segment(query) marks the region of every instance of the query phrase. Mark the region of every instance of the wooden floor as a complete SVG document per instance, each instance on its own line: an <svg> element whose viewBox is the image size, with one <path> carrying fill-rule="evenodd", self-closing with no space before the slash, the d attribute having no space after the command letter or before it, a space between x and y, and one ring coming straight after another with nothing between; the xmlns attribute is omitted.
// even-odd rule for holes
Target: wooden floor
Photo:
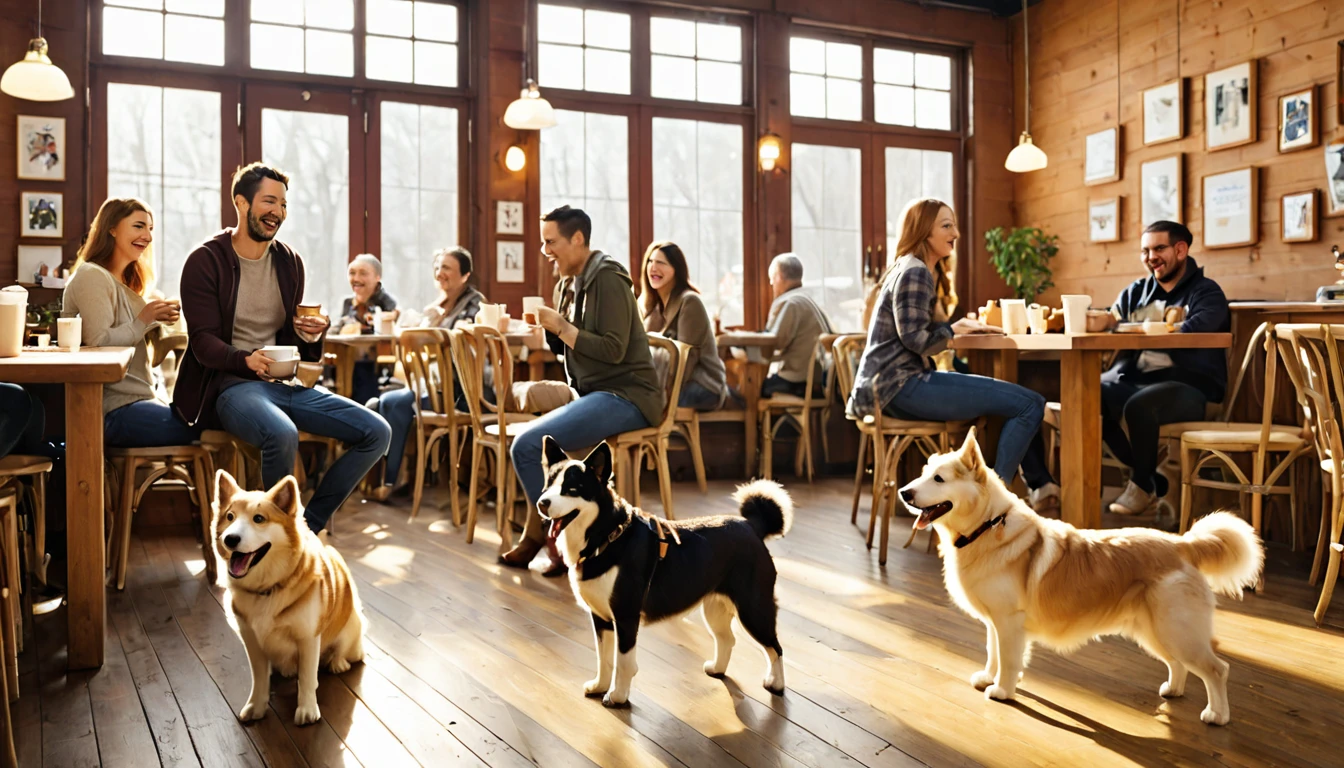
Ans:
<svg viewBox="0 0 1344 768"><path fill-rule="evenodd" d="M763 656L741 630L727 680L714 680L700 670L713 645L697 614L642 631L631 710L609 711L580 693L594 669L591 629L564 582L494 565L497 542L488 516L472 546L428 505L417 522L407 524L405 506L352 503L339 515L336 541L357 577L368 621L367 662L338 677L323 671L318 693L323 718L317 725L295 728L295 682L276 682L268 717L245 727L235 717L251 686L244 651L221 606L222 590L204 583L199 547L187 532L142 532L134 541L126 592L109 592L106 665L96 673L65 672L64 608L39 617L22 663L21 698L14 710L21 766L270 765L683 766L864 766L1339 765L1344 713L1344 632L1310 624L1315 595L1298 572L1271 571L1266 596L1224 602L1217 619L1221 654L1231 662L1232 725L1213 729L1198 721L1206 692L1193 676L1185 698L1167 702L1156 694L1165 668L1125 641L1099 641L1068 657L1038 649L1014 705L987 702L966 680L985 661L982 628L948 604L936 555L923 552L923 534L911 550L895 550L883 570L848 519L848 484L832 478L813 485L790 483L800 509L791 536L771 544L779 571L780 637L785 650L787 693L777 699L762 689ZM729 484L717 483L704 498L689 484L675 488L680 516L726 510Z"/></svg>

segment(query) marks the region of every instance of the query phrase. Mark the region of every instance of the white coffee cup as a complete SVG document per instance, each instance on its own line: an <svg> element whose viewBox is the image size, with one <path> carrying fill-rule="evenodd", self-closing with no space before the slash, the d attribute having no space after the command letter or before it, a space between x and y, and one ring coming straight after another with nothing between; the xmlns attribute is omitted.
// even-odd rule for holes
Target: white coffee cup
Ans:
<svg viewBox="0 0 1344 768"><path fill-rule="evenodd" d="M1024 299L1005 299L1001 301L1003 330L1007 334L1025 334L1029 331L1026 311L1026 303Z"/></svg>
<svg viewBox="0 0 1344 768"><path fill-rule="evenodd" d="M82 334L82 318L78 317L64 318L57 319L57 332L58 346L61 350L71 352L78 352L81 344Z"/></svg>
<svg viewBox="0 0 1344 768"><path fill-rule="evenodd" d="M263 355L275 361L268 366L267 372L269 376L279 379L285 379L294 375L298 368L299 358L298 348L294 346L266 346L259 350Z"/></svg>
<svg viewBox="0 0 1344 768"><path fill-rule="evenodd" d="M536 322L537 318L537 312L539 308L545 306L545 302L543 298L538 296L523 297L522 306L523 312L522 316L525 322L529 320Z"/></svg>
<svg viewBox="0 0 1344 768"><path fill-rule="evenodd" d="M1081 334L1086 332L1087 326L1087 311L1091 305L1092 297L1088 295L1063 295L1061 299L1063 307L1066 334Z"/></svg>
<svg viewBox="0 0 1344 768"><path fill-rule="evenodd" d="M392 335L395 331L396 314L390 312L384 312L380 310L375 313L375 329L378 334L387 335Z"/></svg>
<svg viewBox="0 0 1344 768"><path fill-rule="evenodd" d="M0 291L0 357L15 357L20 355L26 330L27 290L19 286L10 286Z"/></svg>
<svg viewBox="0 0 1344 768"><path fill-rule="evenodd" d="M479 312L479 319L481 324L493 327L497 327L501 313L501 306L497 304L481 304Z"/></svg>

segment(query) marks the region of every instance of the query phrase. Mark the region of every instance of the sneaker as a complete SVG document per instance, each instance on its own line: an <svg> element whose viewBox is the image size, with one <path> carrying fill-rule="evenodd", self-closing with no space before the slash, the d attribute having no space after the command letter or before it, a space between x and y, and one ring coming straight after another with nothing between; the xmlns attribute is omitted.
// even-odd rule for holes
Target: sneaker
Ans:
<svg viewBox="0 0 1344 768"><path fill-rule="evenodd" d="M1123 515L1138 515L1143 514L1151 508L1157 499L1155 494L1144 490L1131 481L1126 484L1122 493L1109 507L1110 512Z"/></svg>
<svg viewBox="0 0 1344 768"><path fill-rule="evenodd" d="M1060 507L1061 488L1055 483L1051 482L1039 488L1030 490L1028 496L1028 501L1033 510L1039 513L1056 510Z"/></svg>

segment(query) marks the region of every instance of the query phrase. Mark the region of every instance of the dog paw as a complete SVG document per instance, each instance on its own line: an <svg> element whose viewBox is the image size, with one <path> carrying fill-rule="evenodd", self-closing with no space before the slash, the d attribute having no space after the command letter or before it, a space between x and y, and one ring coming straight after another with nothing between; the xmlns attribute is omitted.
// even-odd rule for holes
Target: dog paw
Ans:
<svg viewBox="0 0 1344 768"><path fill-rule="evenodd" d="M603 706L609 708L624 708L629 707L628 700L624 697L615 696L609 692L603 697L602 702Z"/></svg>
<svg viewBox="0 0 1344 768"><path fill-rule="evenodd" d="M983 691L994 683L994 675L985 670L979 670L970 677L970 681L976 690Z"/></svg>
<svg viewBox="0 0 1344 768"><path fill-rule="evenodd" d="M782 695L784 691L785 687L782 671L777 674L767 674L763 680L763 686L766 690L775 695Z"/></svg>
<svg viewBox="0 0 1344 768"><path fill-rule="evenodd" d="M1161 684L1159 691L1160 696L1167 698L1174 698L1183 696L1183 689L1172 685L1170 681Z"/></svg>
<svg viewBox="0 0 1344 768"><path fill-rule="evenodd" d="M335 674L341 674L349 670L351 666L350 662L342 656L336 656L331 661L329 665L330 671Z"/></svg>
<svg viewBox="0 0 1344 768"><path fill-rule="evenodd" d="M238 716L241 721L246 722L250 722L262 719L266 713L267 707L266 702L256 703L249 700L240 711Z"/></svg>
<svg viewBox="0 0 1344 768"><path fill-rule="evenodd" d="M724 676L726 672L726 665L722 669L717 667L713 661L706 661L703 666L704 672L711 677L720 678Z"/></svg>
<svg viewBox="0 0 1344 768"><path fill-rule="evenodd" d="M985 696L987 700L1008 701L1014 699L1015 695L1014 691L1012 691L1000 685L992 685L985 689Z"/></svg>
<svg viewBox="0 0 1344 768"><path fill-rule="evenodd" d="M1206 707L1201 713L1200 718L1204 723L1212 725L1226 725L1230 719L1230 713L1226 712L1221 713L1217 712L1211 707Z"/></svg>
<svg viewBox="0 0 1344 768"><path fill-rule="evenodd" d="M603 696L610 687L609 681L604 681L600 678L596 678L585 682L583 689L584 695L588 697Z"/></svg>
<svg viewBox="0 0 1344 768"><path fill-rule="evenodd" d="M296 709L294 721L295 725L300 726L306 725L317 722L321 716L318 704L314 703L310 705L300 704Z"/></svg>

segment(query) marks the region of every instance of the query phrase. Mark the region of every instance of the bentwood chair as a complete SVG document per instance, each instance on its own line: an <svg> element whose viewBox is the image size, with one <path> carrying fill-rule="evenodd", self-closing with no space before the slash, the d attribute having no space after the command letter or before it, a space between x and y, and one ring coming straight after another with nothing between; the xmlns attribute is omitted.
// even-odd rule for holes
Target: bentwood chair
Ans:
<svg viewBox="0 0 1344 768"><path fill-rule="evenodd" d="M665 400L662 417L658 424L646 428L618 434L607 440L613 451L618 494L631 500L638 507L640 503L639 476L643 457L648 454L655 460L664 515L665 519L674 519L671 480L668 458L669 439L676 427L677 406L690 349L690 345L650 333L648 340L653 350L666 356L662 381Z"/></svg>
<svg viewBox="0 0 1344 768"><path fill-rule="evenodd" d="M758 401L758 414L761 445L761 470L763 478L770 479L773 473L773 445L783 425L791 424L799 433L795 457L795 475L803 477L805 465L808 482L813 482L814 466L812 446L812 416L816 413L828 413L830 400L834 395L834 367L830 360L829 342L819 338L810 355L804 397L783 393L778 393ZM823 370L822 395L817 395L815 388L815 378L819 363ZM821 427L824 433L825 421Z"/></svg>
<svg viewBox="0 0 1344 768"><path fill-rule="evenodd" d="M462 524L458 494L460 455L472 426L471 413L457 410L450 336L449 330L438 328L409 328L401 331L396 346L397 358L401 364L414 399L416 452L414 489L410 520L415 520L421 504L427 466L436 473L440 467L441 445L446 441L448 449L448 484L451 497L452 520L456 527Z"/></svg>

